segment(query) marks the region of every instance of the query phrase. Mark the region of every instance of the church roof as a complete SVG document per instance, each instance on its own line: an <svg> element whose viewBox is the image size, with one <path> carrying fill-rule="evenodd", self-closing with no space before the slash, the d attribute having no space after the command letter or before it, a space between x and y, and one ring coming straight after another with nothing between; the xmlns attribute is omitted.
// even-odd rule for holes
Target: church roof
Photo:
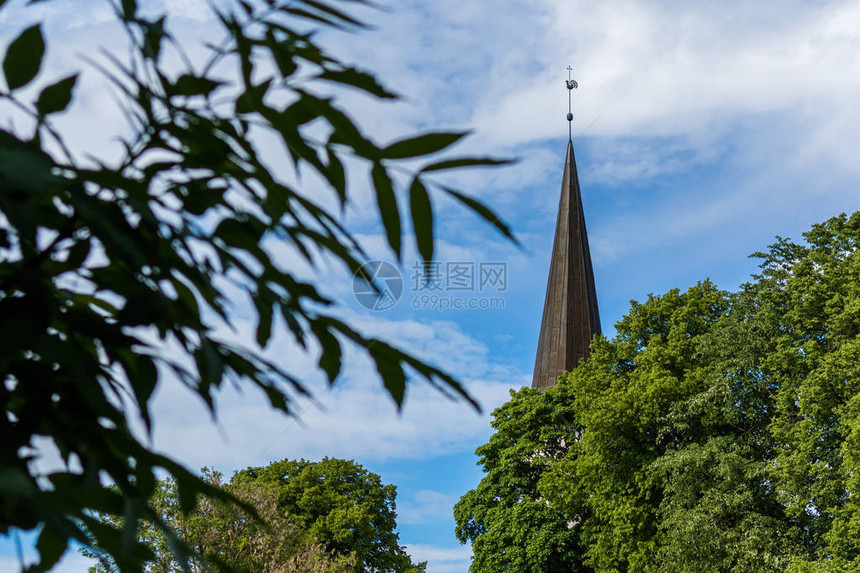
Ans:
<svg viewBox="0 0 860 573"><path fill-rule="evenodd" d="M555 234L533 378L532 388L544 389L555 385L559 375L577 366L581 360L589 355L591 339L601 331L595 284L573 146L570 140L567 149Z"/></svg>

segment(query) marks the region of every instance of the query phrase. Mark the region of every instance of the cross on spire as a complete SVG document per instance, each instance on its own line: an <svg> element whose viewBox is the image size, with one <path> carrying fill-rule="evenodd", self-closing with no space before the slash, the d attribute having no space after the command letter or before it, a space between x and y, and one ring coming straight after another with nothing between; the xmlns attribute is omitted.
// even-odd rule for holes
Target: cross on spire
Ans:
<svg viewBox="0 0 860 573"><path fill-rule="evenodd" d="M569 110L567 115L567 119L569 123L569 140L572 141L572 118L573 120L572 107L571 94L572 90L578 88L578 83L571 76L572 71L572 67L570 65L567 67L568 73L568 80L566 80L566 86L568 90L569 98Z"/></svg>

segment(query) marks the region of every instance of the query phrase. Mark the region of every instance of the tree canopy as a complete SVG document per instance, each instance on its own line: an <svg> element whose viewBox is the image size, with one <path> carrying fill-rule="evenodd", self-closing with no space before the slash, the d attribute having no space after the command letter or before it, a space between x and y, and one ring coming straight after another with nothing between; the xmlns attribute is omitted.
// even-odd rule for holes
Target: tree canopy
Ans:
<svg viewBox="0 0 860 573"><path fill-rule="evenodd" d="M229 483L223 483L221 474L205 469L202 473L207 484L220 489L249 505L253 513L227 501L206 498L191 512L183 512L176 481L171 479L160 480L149 502L160 519L171 526L192 551L188 564L193 572L206 571L209 564L219 564L240 571L267 573L422 573L426 563L414 564L400 545L396 527L396 487L382 482L380 477L351 460L325 458L318 462L302 460L282 460L263 467L252 467L235 473ZM137 536L153 556L142 567L148 573L171 573L183 569L183 557L170 548L170 538L155 522L143 520ZM94 548L82 549L84 554L99 561L92 573L110 573L117 570L115 559L96 544ZM97 514L99 524L120 529L124 526L124 517L110 514Z"/></svg>
<svg viewBox="0 0 860 573"><path fill-rule="evenodd" d="M348 558L354 561L353 571L373 573L421 573L425 564L414 564L399 543L396 525L396 486L383 484L379 475L370 472L351 460L325 458L319 462L286 460L275 462L265 467L249 468L237 473L233 482L274 488L277 496L277 506L299 524L308 540L322 544L334 555Z"/></svg>
<svg viewBox="0 0 860 573"><path fill-rule="evenodd" d="M494 412L495 435L477 451L486 475L477 488L464 495L455 508L458 537L474 546L473 571L546 570L544 563L562 563L558 570L627 571L848 571L860 568L860 507L857 503L860 469L860 214L842 215L812 227L801 244L781 238L759 257L762 271L735 293L723 292L707 280L681 293L678 289L633 305L617 325L614 339L595 338L589 360L559 379L559 385L542 393L528 389L513 393L511 401Z"/></svg>
<svg viewBox="0 0 860 573"><path fill-rule="evenodd" d="M16 110L0 129L0 367L4 378L0 388L0 534L39 528L37 572L53 567L73 539L83 544L97 543L123 571L137 571L152 552L135 538L140 519L164 529L172 548L184 555L184 546L148 502L157 488L156 471L167 471L175 480L181 510L191 511L200 492L223 498L224 494L150 446L151 397L168 375L181 381L216 414L216 392L227 381L260 389L275 408L290 414L292 401L307 390L287 365L268 360L263 350L281 323L308 352L319 352L319 367L333 384L341 370L342 345L355 345L375 363L384 387L398 405L403 401L408 378L423 379L443 391L471 401L459 382L444 372L348 325L317 287L271 259L264 243L276 240L313 265L324 258L353 273L366 257L341 215L357 193L348 183L356 171L366 174L392 254L401 257L405 222L410 222L420 256L432 260L434 239L433 196L444 193L510 236L510 231L483 204L453 189L434 184L427 174L458 168L501 163L491 158L429 158L462 139L466 133L428 132L380 144L337 105L337 94L353 89L383 101L396 98L372 74L337 60L320 45L314 29L359 29L365 26L336 3L317 0L242 0L212 4L223 41L208 46L205 61L191 62L165 14L139 9L136 0L113 1L116 23L127 32L128 55L121 49L90 55L91 64L109 79L130 120L128 133L120 138L121 157L115 162L70 149L52 119L61 112L73 113L78 73L49 79L39 72L52 47L38 23L18 32L3 51L0 98ZM256 342L238 343L217 335L230 321L230 294L239 291L252 301L256 311ZM41 436L56 448L66 467L43 475L32 464ZM257 134L269 135L266 148L304 178L284 178L262 160ZM312 175L324 182L324 191L313 193L294 182ZM124 516L122 530L99 522L93 512Z"/></svg>
<svg viewBox="0 0 860 573"><path fill-rule="evenodd" d="M264 573L349 573L355 570L354 557L333 555L324 544L313 540L302 531L296 520L278 507L276 488L258 483L224 483L220 473L204 469L203 476L208 485L222 489L253 508L253 514L230 502L205 497L192 512L181 510L176 481L169 478L159 482L149 502L159 517L181 536L194 553L186 560L171 549L169 537L157 524L144 520L139 525L138 538L149 550L152 556L140 569L147 573L174 573L187 567L193 573L211 571L210 564L215 563L241 571ZM97 546L80 551L98 562L89 573L113 573L118 569L112 556ZM97 518L102 524L119 528L124 525L122 516L98 513Z"/></svg>

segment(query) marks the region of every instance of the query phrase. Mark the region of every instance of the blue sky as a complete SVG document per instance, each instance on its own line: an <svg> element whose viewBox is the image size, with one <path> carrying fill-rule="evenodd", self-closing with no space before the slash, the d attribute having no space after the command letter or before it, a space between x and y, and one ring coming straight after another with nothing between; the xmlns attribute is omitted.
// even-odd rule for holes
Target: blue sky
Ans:
<svg viewBox="0 0 860 573"><path fill-rule="evenodd" d="M860 207L860 129L860 35L860 1L697 3L569 0L413 1L361 12L377 29L363 34L326 34L329 49L349 61L374 70L405 99L386 106L349 93L340 101L380 140L392 140L419 129L474 129L475 133L455 151L520 158L513 167L460 174L445 181L489 203L516 230L524 249L514 248L476 218L437 196L440 262L505 262L508 289L498 294L505 308L441 311L413 308L412 252L404 259L405 292L395 308L377 313L364 309L353 299L351 278L339 268L325 265L315 275L356 326L397 343L458 375L483 406L483 415L416 383L400 416L382 390L362 356L348 354L343 378L330 390L314 367L314 355L304 356L283 336L268 350L306 380L318 399L302 406L301 424L273 414L253 392L221 394L219 425L213 425L202 407L169 380L157 392L155 446L194 468L207 464L225 472L286 457L352 457L397 487L401 539L415 557L430 560L430 572L465 571L470 551L454 539L451 505L481 478L473 451L490 437L488 413L506 399L509 389L529 385L541 314L567 135L566 67L571 64L580 87L574 94L574 137L604 332L611 333L631 301L710 278L724 289L736 289L757 267L748 254L765 248L778 235L797 239L811 224ZM112 138L125 127L101 79L78 57L99 45L116 46L120 39L101 0L56 0L26 12L47 18L49 60L45 77L70 67L87 71L74 109L59 122L75 148L108 157L117 152ZM383 244L366 179L353 177L356 204L345 220L375 259L393 261ZM211 18L201 1L167 1L174 25L192 38L211 40ZM0 14L3 45L27 22L14 0ZM234 320L238 339L251 340L255 319L237 293ZM282 245L267 245L273 257L300 274L309 274ZM10 542L0 543L0 570L15 569ZM58 571L84 571L82 559L69 554ZM488 292L445 294L486 299Z"/></svg>

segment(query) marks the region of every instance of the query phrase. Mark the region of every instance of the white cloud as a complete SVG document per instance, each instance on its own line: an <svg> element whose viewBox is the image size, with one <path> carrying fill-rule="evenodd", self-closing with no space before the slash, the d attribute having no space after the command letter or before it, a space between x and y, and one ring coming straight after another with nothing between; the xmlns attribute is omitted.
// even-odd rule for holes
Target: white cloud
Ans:
<svg viewBox="0 0 860 573"><path fill-rule="evenodd" d="M820 105L842 98L847 90L855 94L860 87L858 76L860 41L851 31L860 18L860 5L853 1L795 5L789 13L782 4L723 3L716 7L708 4L642 3L625 0L601 2L547 0L541 3L553 16L539 22L550 26L537 57L541 64L518 76L515 70L493 70L497 77L506 78L505 89L490 91L476 113L477 126L485 136L515 142L561 135L565 126L558 109L546 102L554 93L566 97L559 76L563 70L558 54L569 56L581 85L573 97L582 122L596 116L608 103L612 108L588 133L600 136L648 136L699 135L702 130L720 129L720 124L741 114L798 108L802 104Z"/></svg>
<svg viewBox="0 0 860 573"><path fill-rule="evenodd" d="M428 561L428 573L461 573L468 570L469 565L472 553L470 545L452 548L442 547L426 544L407 544L406 549L414 561Z"/></svg>
<svg viewBox="0 0 860 573"><path fill-rule="evenodd" d="M420 524L451 520L454 506L458 499L456 496L431 490L418 490L411 497L397 502L397 520L399 524Z"/></svg>

